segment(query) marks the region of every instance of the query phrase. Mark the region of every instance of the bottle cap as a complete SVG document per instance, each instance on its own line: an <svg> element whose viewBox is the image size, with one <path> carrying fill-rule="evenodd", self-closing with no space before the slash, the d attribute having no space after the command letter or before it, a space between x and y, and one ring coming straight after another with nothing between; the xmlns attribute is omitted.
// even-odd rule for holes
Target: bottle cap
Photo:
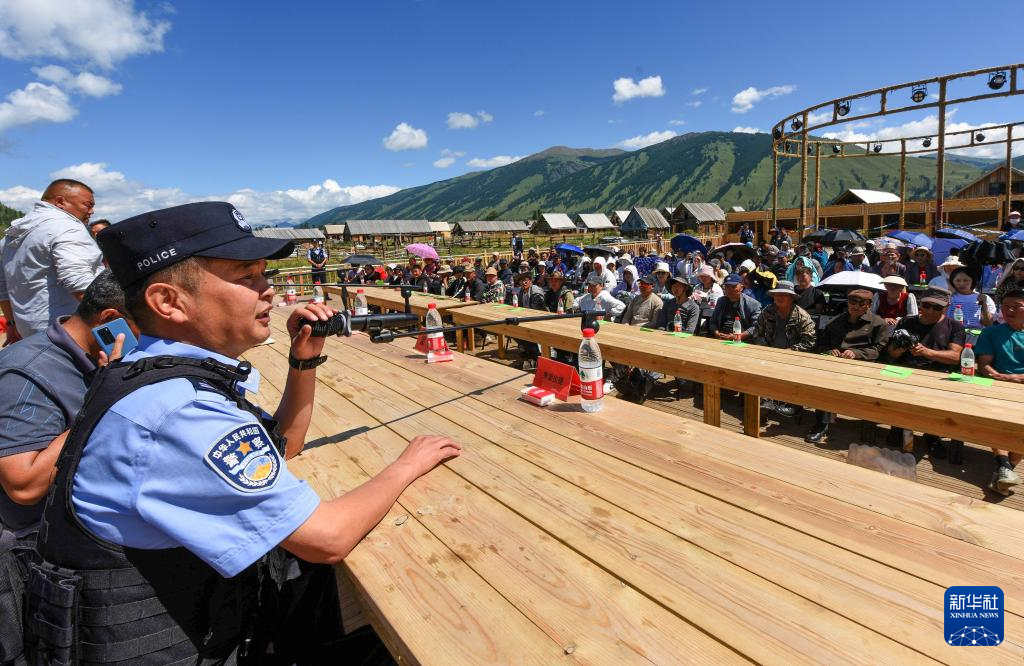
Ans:
<svg viewBox="0 0 1024 666"><path fill-rule="evenodd" d="M357 290L357 294L360 294L365 293L365 290L361 288L358 288Z"/></svg>
<svg viewBox="0 0 1024 666"><path fill-rule="evenodd" d="M973 348L973 344L971 343L966 343L965 346L965 348Z"/></svg>
<svg viewBox="0 0 1024 666"><path fill-rule="evenodd" d="M588 329L583 329L582 334L584 338L592 338L596 336L595 330L591 328L586 328Z"/></svg>
<svg viewBox="0 0 1024 666"><path fill-rule="evenodd" d="M436 303L432 302L428 304L428 309L436 309Z"/></svg>

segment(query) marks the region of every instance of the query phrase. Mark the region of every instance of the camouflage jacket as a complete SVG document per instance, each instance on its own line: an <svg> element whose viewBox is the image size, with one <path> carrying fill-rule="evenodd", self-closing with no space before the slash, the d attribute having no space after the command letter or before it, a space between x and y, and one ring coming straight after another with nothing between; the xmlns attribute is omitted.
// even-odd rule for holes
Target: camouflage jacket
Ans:
<svg viewBox="0 0 1024 666"><path fill-rule="evenodd" d="M816 329L814 321L808 313L798 306L794 305L789 317L785 322L781 322L781 315L775 305L771 304L763 309L756 323L753 338L755 344L767 346L773 345L778 324L782 323L785 327L787 337L790 343L789 349L796 351L812 351L816 343Z"/></svg>

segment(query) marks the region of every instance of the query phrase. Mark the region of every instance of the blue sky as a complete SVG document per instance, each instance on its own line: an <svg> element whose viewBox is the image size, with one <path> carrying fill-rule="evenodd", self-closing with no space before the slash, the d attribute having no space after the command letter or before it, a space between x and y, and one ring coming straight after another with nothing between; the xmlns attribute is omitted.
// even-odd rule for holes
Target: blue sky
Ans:
<svg viewBox="0 0 1024 666"><path fill-rule="evenodd" d="M76 10L68 0L0 0L0 101L0 170L0 200L25 207L54 174L79 176L97 187L98 214L116 218L149 208L204 198L229 198L255 221L303 218L330 207L453 176L557 145L630 148L688 131L766 129L788 113L833 97L908 80L1022 60L1024 3L1006 3L995 13L976 14L965 2L902 2L816 3L809 18L801 15L805 5L757 2L460 2L389 0L367 3L299 3L84 0ZM1024 105L1017 101L958 108L952 120L966 125L1024 120ZM849 137L899 132L894 126L845 129ZM927 112L886 122L928 124Z"/></svg>

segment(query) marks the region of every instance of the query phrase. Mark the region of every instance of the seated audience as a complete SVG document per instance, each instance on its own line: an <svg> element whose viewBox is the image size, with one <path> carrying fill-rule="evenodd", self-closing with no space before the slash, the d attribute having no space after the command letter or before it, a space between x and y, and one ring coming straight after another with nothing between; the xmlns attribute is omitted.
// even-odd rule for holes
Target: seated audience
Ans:
<svg viewBox="0 0 1024 666"><path fill-rule="evenodd" d="M796 304L805 311L813 315L818 315L826 313L828 303L824 291L813 285L813 269L809 264L801 263L792 272L794 276L794 290L798 296Z"/></svg>
<svg viewBox="0 0 1024 666"><path fill-rule="evenodd" d="M724 296L718 300L710 318L709 331L713 337L724 340L734 340L733 330L735 318L739 317L742 330L740 340L746 340L753 336L758 317L761 311L761 305L757 300L743 292L743 280L738 274L730 274L726 279L723 286Z"/></svg>
<svg viewBox="0 0 1024 666"><path fill-rule="evenodd" d="M885 289L884 293L876 295L876 304L874 308L874 313L883 318L890 327L895 325L902 317L918 315L918 308L916 297L908 291L908 286L905 280L901 277L894 275L881 279Z"/></svg>
<svg viewBox="0 0 1024 666"><path fill-rule="evenodd" d="M774 303L763 308L757 321L751 343L781 349L789 349L795 351L812 351L816 343L816 328L813 320L809 314L795 303L799 297L789 281L780 281L776 288L769 291ZM761 405L784 416L794 416L798 410L797 406L769 399L763 399Z"/></svg>
<svg viewBox="0 0 1024 666"><path fill-rule="evenodd" d="M665 301L654 327L662 330L673 331L675 313L679 312L682 325L682 332L695 333L700 317L700 307L691 296L694 292L693 286L682 276L673 277L669 284L673 296Z"/></svg>
<svg viewBox="0 0 1024 666"><path fill-rule="evenodd" d="M609 313L609 318L613 319L617 318L624 312L626 305L604 290L604 278L599 275L591 275L587 282L587 293L581 297L577 303L578 309L583 312L599 311Z"/></svg>
<svg viewBox="0 0 1024 666"><path fill-rule="evenodd" d="M957 268L951 274L949 280L952 287L952 296L947 314L951 317L956 318L956 312L958 307L963 316L963 324L968 329L976 329L990 326L994 323L996 314L995 304L990 297L976 289L976 281L972 273L963 268Z"/></svg>

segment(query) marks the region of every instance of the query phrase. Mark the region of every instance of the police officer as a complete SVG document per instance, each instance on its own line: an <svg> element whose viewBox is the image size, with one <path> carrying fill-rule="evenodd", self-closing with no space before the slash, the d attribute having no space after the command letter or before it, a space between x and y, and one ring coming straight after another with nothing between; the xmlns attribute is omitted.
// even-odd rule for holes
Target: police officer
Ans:
<svg viewBox="0 0 1024 666"><path fill-rule="evenodd" d="M312 279L314 283L319 282L322 284L326 282L326 265L328 258L327 251L324 249L322 241L316 240L314 244L307 252L307 260L311 267Z"/></svg>
<svg viewBox="0 0 1024 666"><path fill-rule="evenodd" d="M321 501L311 488L288 471L285 460L301 452L312 411L317 366L323 363L323 338L312 337L309 324L334 314L327 306L310 304L294 310L286 323L291 340L287 381L279 407L272 418L245 399L259 384L259 373L236 357L267 338L274 292L264 275L266 260L290 255L292 242L254 237L242 214L227 202L202 202L145 213L105 229L97 238L142 333L137 350L97 375L58 462L58 474L45 509L37 549L41 561L32 568L27 602L26 651L31 663L73 662L118 663L258 663L264 661L271 641L277 659L290 663L323 658L282 655L291 637L284 629L289 612L279 592L286 579L315 568L305 563L338 563L387 512L407 485L445 459L459 454L459 445L441 436L416 436L399 458L367 483L331 501Z"/></svg>

